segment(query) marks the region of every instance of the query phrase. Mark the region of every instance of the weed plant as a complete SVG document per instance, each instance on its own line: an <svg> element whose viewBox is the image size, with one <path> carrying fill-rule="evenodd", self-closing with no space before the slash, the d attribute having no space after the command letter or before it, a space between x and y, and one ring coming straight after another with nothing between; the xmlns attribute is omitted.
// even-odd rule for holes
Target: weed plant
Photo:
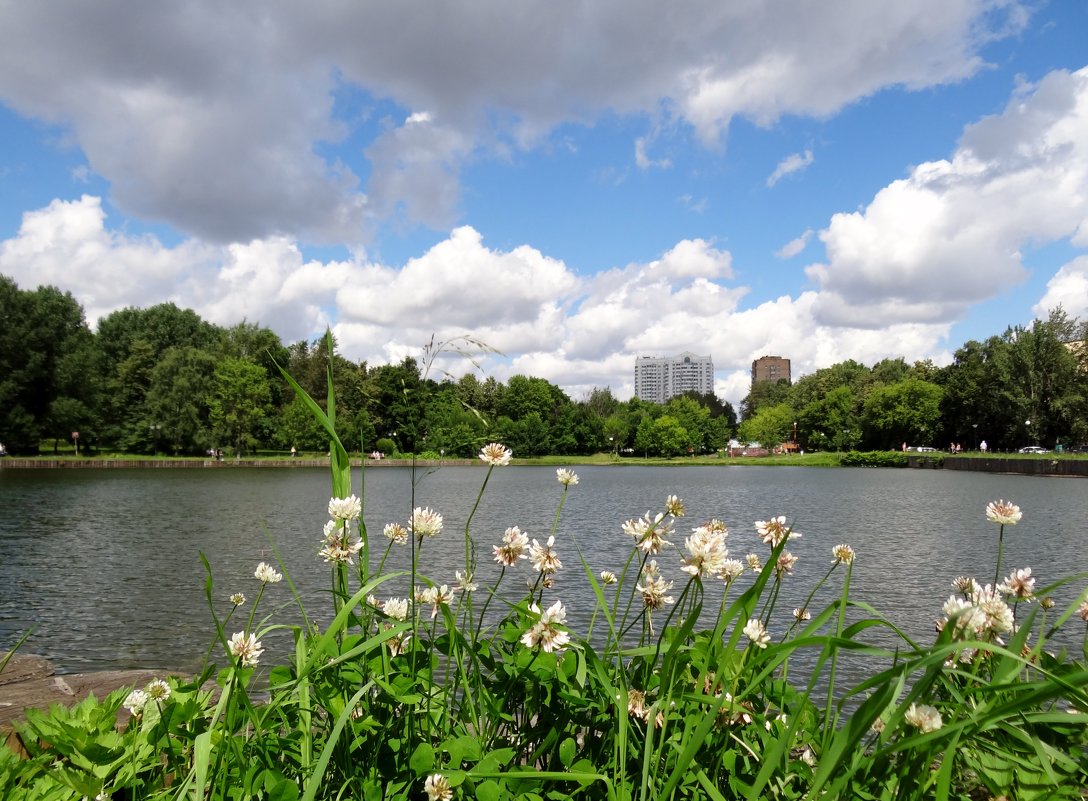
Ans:
<svg viewBox="0 0 1088 801"><path fill-rule="evenodd" d="M192 680L169 678L66 708L28 713L18 732L27 756L0 747L0 797L15 799L305 799L526 800L559 799L990 799L1083 798L1088 789L1088 673L1083 656L1052 650L1058 628L1088 621L1087 590L1063 611L1055 609L1049 594L1083 575L1038 588L1030 567L1002 573L1002 543L1021 511L1008 501L994 501L985 512L998 528L993 579L956 578L931 642L919 644L850 594L855 551L844 543L825 556L829 568L808 597L831 587L835 599L821 609L779 607L780 590L797 560L789 548L798 535L783 516L756 523L759 549L740 560L729 555L726 525L715 518L689 527L684 502L670 494L658 509L617 526L616 541L630 546L621 562L600 573L555 536L565 500L580 480L570 469L558 468L553 534L539 541L512 527L485 550L477 545L471 520L493 472L509 464L511 451L493 442L479 452L487 467L463 532L444 531L442 514L420 504L406 521L386 524L380 536L368 531L345 451L336 432L331 376L325 410L295 386L331 436L332 497L319 555L329 566L332 623L318 626L283 567L261 563L254 572L252 601L235 592L225 615L209 564L205 588L221 663ZM580 570L597 600L587 632L571 631L552 579L559 570ZM420 554L437 537L464 537L464 561L451 576L427 577L418 570ZM298 600L298 622L272 620L259 611L266 594L286 592ZM294 653L281 664L265 665L261 640L284 628L293 635ZM842 662L861 654L875 667L869 675L843 683ZM492 586L480 586L475 578L480 557L496 561L502 570ZM409 550L411 571L385 571L386 556L396 547ZM869 644L873 631L896 637L893 649Z"/></svg>

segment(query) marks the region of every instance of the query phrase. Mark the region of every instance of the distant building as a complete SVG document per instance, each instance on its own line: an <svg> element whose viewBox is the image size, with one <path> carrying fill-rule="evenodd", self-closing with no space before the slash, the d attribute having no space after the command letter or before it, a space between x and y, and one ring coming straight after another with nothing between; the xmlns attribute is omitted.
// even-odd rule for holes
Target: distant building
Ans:
<svg viewBox="0 0 1088 801"><path fill-rule="evenodd" d="M692 353L686 352L674 357L653 357L641 356L636 358L634 377L634 393L639 399L662 403L675 396L690 392L702 394L714 394L714 370L711 356L698 356Z"/></svg>
<svg viewBox="0 0 1088 801"><path fill-rule="evenodd" d="M777 356L764 356L752 362L752 384L764 381L776 382L784 378L787 383L791 383L791 369L790 360Z"/></svg>

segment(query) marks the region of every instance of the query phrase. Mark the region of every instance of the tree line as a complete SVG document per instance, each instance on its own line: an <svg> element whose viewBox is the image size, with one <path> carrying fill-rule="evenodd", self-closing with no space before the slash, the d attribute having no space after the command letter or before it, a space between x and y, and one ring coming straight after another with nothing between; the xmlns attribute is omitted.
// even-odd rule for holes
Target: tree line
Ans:
<svg viewBox="0 0 1088 801"><path fill-rule="evenodd" d="M985 441L990 450L1010 450L1034 443L1053 448L1083 447L1088 441L1088 325L1058 308L1045 320L1009 327L1003 334L965 343L946 367L936 367L930 360L907 364L903 358L886 359L869 368L849 359L789 383L757 383L742 403L741 439L773 443L796 440L800 447L823 450L883 450L911 446L933 446L946 451L954 444L965 450L977 449Z"/></svg>
<svg viewBox="0 0 1088 801"><path fill-rule="evenodd" d="M608 388L595 388L586 398L573 400L559 387L539 377L516 375L503 382L469 372L459 377L432 375L433 348L397 364L370 365L346 359L331 348L340 438L358 451L472 457L485 441L500 440L522 456L611 453L673 456L708 453L725 448L734 437L771 445L789 441L811 450L900 447L901 442L935 445L954 441L973 447L984 437L996 449L1028 442L1088 442L1088 353L1067 343L1085 340L1085 325L1058 310L1046 321L963 346L947 368L889 358L870 368L850 360L818 371L795 382L756 383L741 405L741 424L732 405L711 395L686 394L661 404L636 399L620 402ZM171 303L114 311L89 329L81 305L69 294L48 286L23 291L9 278L0 275L0 440L10 453L33 454L77 439L82 451L197 455L220 449L232 454L266 450L326 451L327 437L278 371L281 366L320 403L325 398L329 351L321 340L284 344L272 330L245 320L231 327L216 326Z"/></svg>

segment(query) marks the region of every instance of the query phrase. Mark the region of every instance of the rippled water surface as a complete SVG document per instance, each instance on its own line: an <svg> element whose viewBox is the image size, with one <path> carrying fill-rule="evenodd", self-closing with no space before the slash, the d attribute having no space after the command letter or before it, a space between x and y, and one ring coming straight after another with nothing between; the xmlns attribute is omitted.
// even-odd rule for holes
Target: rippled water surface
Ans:
<svg viewBox="0 0 1088 801"><path fill-rule="evenodd" d="M27 650L48 656L63 671L134 667L195 669L210 644L211 620L204 594L203 551L214 570L213 601L224 614L229 593L242 590L252 601L258 586L251 573L259 560L274 561L278 549L309 611L327 611L328 568L316 557L331 485L326 470L296 469L134 470L0 470L0 649L32 625L36 629ZM576 467L582 482L570 489L558 526L556 547L564 563L552 595L563 600L576 630L592 613L592 597L579 562L577 544L594 571L622 569L632 543L621 531L622 521L662 507L666 494L679 494L688 509L673 541L680 547L690 527L715 516L728 523L732 556L767 550L754 534L753 521L784 513L804 535L790 547L800 560L780 603L784 622L831 563L831 547L843 541L857 549L853 597L870 603L914 636L928 638L954 576L965 574L992 581L998 529L982 514L988 500L1008 497L1024 509L1023 523L1006 532L1004 568L1031 566L1041 584L1088 568L1088 484L1082 480L931 471L754 467L618 467ZM472 525L483 584L499 574L489 555L506 527L516 525L542 541L549 534L562 492L553 468L510 467L494 470ZM452 583L454 570L463 566L465 524L486 472L483 468L449 467L415 477L414 504L435 508L445 516L445 532L424 544L422 569L436 581ZM380 531L386 522L406 520L413 503L413 476L408 468L381 468L366 471L366 519L372 533L372 560L376 563L385 547ZM299 619L286 582L271 587L261 608L288 624ZM658 557L665 573L683 585L676 551ZM527 564L503 583L513 593L530 574ZM1060 605L1076 596L1083 581L1055 593ZM403 551L390 557L389 567L407 565Z"/></svg>

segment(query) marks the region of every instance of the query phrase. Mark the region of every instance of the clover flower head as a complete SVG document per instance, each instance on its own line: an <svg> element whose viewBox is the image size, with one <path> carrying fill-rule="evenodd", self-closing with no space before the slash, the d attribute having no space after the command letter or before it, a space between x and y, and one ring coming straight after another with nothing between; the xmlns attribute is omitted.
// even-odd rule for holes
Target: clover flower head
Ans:
<svg viewBox="0 0 1088 801"><path fill-rule="evenodd" d="M916 728L923 733L927 733L939 730L943 726L943 721L939 711L933 706L922 704L912 703L904 714L904 720L910 725Z"/></svg>
<svg viewBox="0 0 1088 801"><path fill-rule="evenodd" d="M1015 525L1022 519L1022 513L1019 507L1011 502L1004 499L990 502L986 508L986 516L989 521L1002 525Z"/></svg>
<svg viewBox="0 0 1088 801"><path fill-rule="evenodd" d="M141 714L149 699L147 692L140 689L133 689L125 698L122 704L133 716L137 716Z"/></svg>
<svg viewBox="0 0 1088 801"><path fill-rule="evenodd" d="M720 574L729 553L725 545L725 535L718 531L714 531L704 525L693 529L692 535L685 540L685 546L687 554L682 561L682 570L696 577L714 576Z"/></svg>
<svg viewBox="0 0 1088 801"><path fill-rule="evenodd" d="M672 587L674 583L663 578L658 571L656 560L652 560L643 567L641 583L636 585L636 590L642 595L645 607L652 612L674 603L675 599L667 594Z"/></svg>
<svg viewBox="0 0 1088 801"><path fill-rule="evenodd" d="M666 500L665 506L667 514L671 515L673 517L682 517L685 513L685 508L684 503L677 495L669 495Z"/></svg>
<svg viewBox="0 0 1088 801"><path fill-rule="evenodd" d="M770 641L770 635L761 621L757 618L750 618L743 628L743 633L750 639L753 644L762 649L766 648Z"/></svg>
<svg viewBox="0 0 1088 801"><path fill-rule="evenodd" d="M806 607L800 607L793 610L793 615L796 620L801 622L811 620L811 613Z"/></svg>
<svg viewBox="0 0 1088 801"><path fill-rule="evenodd" d="M600 577L603 584L608 585L613 585L618 583L618 577L613 571L607 570L600 571Z"/></svg>
<svg viewBox="0 0 1088 801"><path fill-rule="evenodd" d="M324 528L324 542L319 554L326 563L332 562L348 564L353 563L353 559L362 547L362 541L358 539L354 540L345 520L334 519L327 522Z"/></svg>
<svg viewBox="0 0 1088 801"><path fill-rule="evenodd" d="M853 548L846 544L840 544L833 547L834 564L851 565L855 558L855 552Z"/></svg>
<svg viewBox="0 0 1088 801"><path fill-rule="evenodd" d="M672 534L672 518L666 518L664 512L653 515L648 510L643 517L626 521L623 525L623 531L635 540L636 547L648 554L653 555L659 554L666 546L670 544L666 537Z"/></svg>
<svg viewBox="0 0 1088 801"><path fill-rule="evenodd" d="M228 642L230 653L245 667L256 665L260 656L263 652L261 644L254 635L243 632L235 632Z"/></svg>
<svg viewBox="0 0 1088 801"><path fill-rule="evenodd" d="M406 652L408 644L411 639L411 632L405 632L400 635L390 637L385 643L389 649L391 658Z"/></svg>
<svg viewBox="0 0 1088 801"><path fill-rule="evenodd" d="M482 448L479 454L479 458L490 466L504 466L509 464L513 455L512 450L499 443L489 443Z"/></svg>
<svg viewBox="0 0 1088 801"><path fill-rule="evenodd" d="M649 715L649 708L646 703L646 696L644 691L634 689L628 690L628 712L630 716L646 721Z"/></svg>
<svg viewBox="0 0 1088 801"><path fill-rule="evenodd" d="M429 508L416 507L413 511L409 528L414 535L420 538L437 536L442 530L443 524L443 518L441 514Z"/></svg>
<svg viewBox="0 0 1088 801"><path fill-rule="evenodd" d="M424 783L424 790L427 796L428 801L451 801L453 794L453 790L447 778L440 774L432 774L427 777Z"/></svg>
<svg viewBox="0 0 1088 801"><path fill-rule="evenodd" d="M283 576L271 566L264 562L260 562L255 570L254 575L256 579L265 584L277 583L282 580Z"/></svg>
<svg viewBox="0 0 1088 801"><path fill-rule="evenodd" d="M453 598L453 591L445 584L436 587L432 586L423 590L419 599L422 603L429 603L433 605L431 616L432 620L437 616L440 606L444 605L448 605Z"/></svg>
<svg viewBox="0 0 1088 801"><path fill-rule="evenodd" d="M246 598L244 594L245 593L237 592L230 595L229 599L232 605L236 607L242 605L246 602Z"/></svg>
<svg viewBox="0 0 1088 801"><path fill-rule="evenodd" d="M397 620L402 621L406 620L409 607L409 603L407 598L389 598L381 606L383 612L390 617Z"/></svg>
<svg viewBox="0 0 1088 801"><path fill-rule="evenodd" d="M952 585L954 589L964 594L965 597L972 597L981 593L983 589L973 577L963 576L958 576L953 580Z"/></svg>
<svg viewBox="0 0 1088 801"><path fill-rule="evenodd" d="M775 565L775 570L776 578L780 579L787 575L792 575L792 571L798 560L798 558L789 551L783 551L779 556Z"/></svg>
<svg viewBox="0 0 1088 801"><path fill-rule="evenodd" d="M733 581L744 573L745 567L743 563L736 559L729 558L723 561L719 576L727 583Z"/></svg>
<svg viewBox="0 0 1088 801"><path fill-rule="evenodd" d="M393 522L385 525L383 529L383 535L395 544L406 544L408 541L409 531L405 526L398 522Z"/></svg>
<svg viewBox="0 0 1088 801"><path fill-rule="evenodd" d="M527 553L535 571L547 575L552 575L562 568L562 564L554 550L555 537L550 535L545 545L541 546L535 538Z"/></svg>
<svg viewBox="0 0 1088 801"><path fill-rule="evenodd" d="M154 679L149 682L144 691L150 700L160 701L164 701L168 700L171 694L171 689L168 683L162 679Z"/></svg>
<svg viewBox="0 0 1088 801"><path fill-rule="evenodd" d="M707 529L712 532L721 534L723 536L728 536L729 532L727 526L721 519L713 518L702 524L702 527Z"/></svg>
<svg viewBox="0 0 1088 801"><path fill-rule="evenodd" d="M354 495L344 498L331 498L328 505L328 515L335 520L342 521L346 521L358 519L362 510L361 500Z"/></svg>
<svg viewBox="0 0 1088 801"><path fill-rule="evenodd" d="M519 527L515 526L506 529L503 536L501 545L493 546L494 561L506 567L515 566L518 560L526 558L529 546L529 540L527 535L521 531Z"/></svg>
<svg viewBox="0 0 1088 801"><path fill-rule="evenodd" d="M1029 599L1033 597L1035 581L1030 567L1015 570L997 587L998 591L1021 600Z"/></svg>
<svg viewBox="0 0 1088 801"><path fill-rule="evenodd" d="M774 548L784 540L798 538L802 536L799 532L793 532L784 516L777 516L765 521L756 521L754 525L763 542Z"/></svg>
<svg viewBox="0 0 1088 801"><path fill-rule="evenodd" d="M557 468L557 481L565 487L579 484L579 477L571 470L567 468Z"/></svg>
<svg viewBox="0 0 1088 801"><path fill-rule="evenodd" d="M750 553L745 556L746 563L749 569L754 572L758 572L762 570L763 566L760 557L754 553Z"/></svg>
<svg viewBox="0 0 1088 801"><path fill-rule="evenodd" d="M1078 607L1077 612L1078 616L1084 621L1088 624L1088 601L1085 601Z"/></svg>
<svg viewBox="0 0 1088 801"><path fill-rule="evenodd" d="M570 640L569 634L563 629L558 628L565 623L566 611L561 602L557 601L542 613L535 604L530 605L530 611L535 614L539 614L539 619L523 634L521 641L526 647L531 648L541 647L546 653L560 652L569 644Z"/></svg>
<svg viewBox="0 0 1088 801"><path fill-rule="evenodd" d="M455 573L455 577L457 584L453 591L459 591L465 593L470 593L478 590L478 584L473 581L473 574L470 572L463 572L458 569Z"/></svg>

